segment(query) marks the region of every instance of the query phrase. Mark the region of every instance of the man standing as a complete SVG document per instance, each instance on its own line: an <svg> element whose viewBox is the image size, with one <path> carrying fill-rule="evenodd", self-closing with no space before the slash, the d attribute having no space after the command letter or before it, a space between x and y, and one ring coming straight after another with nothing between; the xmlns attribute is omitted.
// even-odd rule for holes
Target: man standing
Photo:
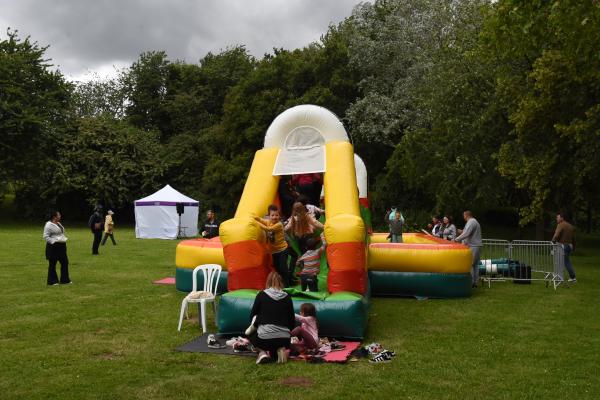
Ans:
<svg viewBox="0 0 600 400"><path fill-rule="evenodd" d="M473 217L471 210L465 210L463 213L463 217L466 222L465 226L460 235L453 240L461 242L470 247L472 254L472 287L476 289L478 281L479 273L480 252L483 245L482 240L480 223Z"/></svg>
<svg viewBox="0 0 600 400"><path fill-rule="evenodd" d="M216 220L216 216L213 210L207 210L207 218L204 225L204 229L202 233L202 238L210 239L214 237L219 236L219 227L220 223Z"/></svg>
<svg viewBox="0 0 600 400"><path fill-rule="evenodd" d="M557 242L562 245L564 252L564 263L569 275L569 282L577 282L576 276L570 259L570 255L574 249L575 229L571 224L566 221L562 212L557 214L556 218L557 226L551 242Z"/></svg>
<svg viewBox="0 0 600 400"><path fill-rule="evenodd" d="M93 241L92 250L93 255L99 255L98 249L102 238L103 228L102 205L97 205L94 210L94 213L90 217L88 224L94 237Z"/></svg>

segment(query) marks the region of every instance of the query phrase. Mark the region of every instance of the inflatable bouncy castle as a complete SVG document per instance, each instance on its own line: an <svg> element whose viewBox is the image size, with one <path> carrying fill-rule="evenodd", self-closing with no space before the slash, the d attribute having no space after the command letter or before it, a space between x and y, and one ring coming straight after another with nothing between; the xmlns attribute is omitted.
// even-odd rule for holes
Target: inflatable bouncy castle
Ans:
<svg viewBox="0 0 600 400"><path fill-rule="evenodd" d="M217 322L220 333L242 333L248 324L250 310L257 292L264 288L267 275L272 269L271 257L267 249L265 234L253 218L264 215L269 204L278 202L278 186L281 175L322 172L324 176L323 189L325 212L324 233L328 246L322 257L319 278L319 292L302 292L296 288L289 288L296 310L306 301L316 305L321 335L354 338L363 338L367 323L370 295L441 297L463 297L471 295L470 275L471 255L469 247L421 234L404 234L404 243L387 243L385 234L371 233L368 205L366 167L354 151L343 125L333 113L321 107L301 104L278 115L266 132L263 149L256 152L235 216L221 224L219 238L188 240L179 243L176 253L176 282L178 290L189 291L192 286L192 271L198 264L219 263L226 272L222 274L218 289L223 293L220 300Z"/></svg>

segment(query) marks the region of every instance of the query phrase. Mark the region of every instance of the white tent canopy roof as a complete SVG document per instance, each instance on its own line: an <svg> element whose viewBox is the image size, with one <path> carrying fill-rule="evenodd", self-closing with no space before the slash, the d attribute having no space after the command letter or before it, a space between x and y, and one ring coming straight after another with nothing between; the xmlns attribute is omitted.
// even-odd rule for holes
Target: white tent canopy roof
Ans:
<svg viewBox="0 0 600 400"><path fill-rule="evenodd" d="M135 201L136 238L149 238L174 239L178 237L192 237L196 236L198 232L197 228L199 207L199 202L173 189L170 185L166 185L165 187L151 195ZM176 205L181 202L184 207L182 216L178 215Z"/></svg>
<svg viewBox="0 0 600 400"><path fill-rule="evenodd" d="M166 186L154 193L148 196L141 199L135 201L135 205L175 205L175 203L184 203L184 205L199 205L198 201L191 198L179 192L167 184Z"/></svg>

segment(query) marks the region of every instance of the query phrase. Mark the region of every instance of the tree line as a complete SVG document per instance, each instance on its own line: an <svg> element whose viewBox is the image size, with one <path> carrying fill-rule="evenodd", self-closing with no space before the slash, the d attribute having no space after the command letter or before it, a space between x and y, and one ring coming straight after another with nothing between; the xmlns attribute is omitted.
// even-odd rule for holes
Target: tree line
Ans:
<svg viewBox="0 0 600 400"><path fill-rule="evenodd" d="M465 207L494 211L503 218L514 210L521 225L546 221L550 211L569 211L579 224L591 229L597 224L600 135L600 3L594 0L533 1L437 0L382 0L358 4L348 18L328 29L318 41L296 50L275 49L258 60L241 45L206 55L195 64L170 59L165 51L146 52L113 79L71 83L43 57L47 48L13 30L0 41L0 194L12 193L22 215L35 217L52 205L82 217L96 201L117 209L130 210L132 201L168 184L220 211L224 218L233 214L255 151L261 148L265 132L274 118L288 108L300 104L316 104L330 109L342 119L369 171L372 206L377 216L392 204L417 213L457 213Z"/></svg>

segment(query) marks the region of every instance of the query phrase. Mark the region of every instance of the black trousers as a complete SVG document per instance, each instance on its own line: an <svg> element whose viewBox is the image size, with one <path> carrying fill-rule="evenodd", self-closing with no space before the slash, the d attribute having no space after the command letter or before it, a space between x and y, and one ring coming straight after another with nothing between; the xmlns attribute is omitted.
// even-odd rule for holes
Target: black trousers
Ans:
<svg viewBox="0 0 600 400"><path fill-rule="evenodd" d="M99 254L98 251L99 247L102 237L102 231L100 230L94 230L93 232L94 238L92 248L92 254Z"/></svg>
<svg viewBox="0 0 600 400"><path fill-rule="evenodd" d="M279 273L283 280L285 287L290 287L290 272L288 268L288 258L289 252L287 247L286 249L276 253L272 253L272 259L275 270Z"/></svg>
<svg viewBox="0 0 600 400"><path fill-rule="evenodd" d="M305 291L308 286L308 288L310 292L318 292L318 279L317 275L300 274L301 284L301 291Z"/></svg>
<svg viewBox="0 0 600 400"><path fill-rule="evenodd" d="M60 256L56 258L50 258L48 267L47 284L49 285L53 285L60 282L60 283L65 284L71 282L69 275L68 266L68 258L66 254ZM59 261L61 266L60 281L56 271L56 265Z"/></svg>
<svg viewBox="0 0 600 400"><path fill-rule="evenodd" d="M105 245L105 244L107 240L109 236L112 242L114 246L115 244L116 246L116 242L114 238L114 234L112 233L105 232L104 236L102 240L101 245Z"/></svg>

